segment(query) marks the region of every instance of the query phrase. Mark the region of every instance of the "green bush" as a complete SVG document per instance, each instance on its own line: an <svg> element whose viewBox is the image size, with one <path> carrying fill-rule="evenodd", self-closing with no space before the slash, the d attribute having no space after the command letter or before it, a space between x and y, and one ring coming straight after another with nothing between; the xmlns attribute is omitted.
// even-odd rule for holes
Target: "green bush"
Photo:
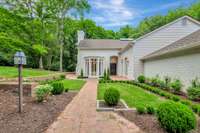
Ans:
<svg viewBox="0 0 200 133"><path fill-rule="evenodd" d="M53 95L58 95L63 93L64 89L64 84L61 82L56 82L52 83L53 90L52 88L51 92Z"/></svg>
<svg viewBox="0 0 200 133"><path fill-rule="evenodd" d="M49 95L50 95L51 91L53 88L51 85L45 84L47 85L40 85L35 88L36 90L36 98L38 102L43 102L45 99L46 101Z"/></svg>
<svg viewBox="0 0 200 133"><path fill-rule="evenodd" d="M195 116L191 109L190 109L186 106L182 104L175 102L169 101L164 103L163 103L159 105L157 112L157 116L159 121L163 127L164 128L169 132L172 133L185 133L191 130L191 129L195 129L197 121Z"/></svg>
<svg viewBox="0 0 200 133"><path fill-rule="evenodd" d="M194 100L199 100L200 98L200 87L194 87L196 88L190 87L187 91L187 92L189 99Z"/></svg>
<svg viewBox="0 0 200 133"><path fill-rule="evenodd" d="M64 91L67 92L69 91L69 88L64 88Z"/></svg>
<svg viewBox="0 0 200 133"><path fill-rule="evenodd" d="M84 77L83 70L84 69L81 69L81 73L80 76L83 77Z"/></svg>
<svg viewBox="0 0 200 133"><path fill-rule="evenodd" d="M137 76L139 77L137 78L140 84L141 83L145 83L145 76L143 75L139 75L141 76Z"/></svg>
<svg viewBox="0 0 200 133"><path fill-rule="evenodd" d="M193 80L192 81L191 83L193 85L190 87L195 88L200 88L200 82L199 78L196 78Z"/></svg>
<svg viewBox="0 0 200 133"><path fill-rule="evenodd" d="M109 106L113 106L117 105L120 99L120 94L118 90L114 88L110 88L106 90L104 94L104 99L107 105L108 104Z"/></svg>
<svg viewBox="0 0 200 133"><path fill-rule="evenodd" d="M154 107L152 106L147 106L147 108L146 109L148 114L155 114L156 111Z"/></svg>
<svg viewBox="0 0 200 133"><path fill-rule="evenodd" d="M180 80L176 79L178 80L176 80L170 84L171 87L174 93L178 93L182 90L181 89L183 86Z"/></svg>
<svg viewBox="0 0 200 133"><path fill-rule="evenodd" d="M181 100L180 102L185 105L191 106L192 104L192 102L188 100Z"/></svg>
<svg viewBox="0 0 200 133"><path fill-rule="evenodd" d="M160 78L158 75L157 76L151 79L151 81L150 85L156 87L161 87L164 83Z"/></svg>
<svg viewBox="0 0 200 133"><path fill-rule="evenodd" d="M198 104L193 104L191 107L193 111L199 115L200 117L200 105Z"/></svg>
<svg viewBox="0 0 200 133"><path fill-rule="evenodd" d="M165 87L168 91L170 89L171 79L169 76L165 76L164 79L165 85Z"/></svg>
<svg viewBox="0 0 200 133"><path fill-rule="evenodd" d="M171 100L176 101L174 102L180 101L180 97L176 96L172 96L171 99Z"/></svg>
<svg viewBox="0 0 200 133"><path fill-rule="evenodd" d="M141 106L140 106L136 108L137 112L140 114L145 114L146 112L146 108Z"/></svg>
<svg viewBox="0 0 200 133"><path fill-rule="evenodd" d="M65 75L63 74L61 75L60 76L60 80L61 80L65 79Z"/></svg>

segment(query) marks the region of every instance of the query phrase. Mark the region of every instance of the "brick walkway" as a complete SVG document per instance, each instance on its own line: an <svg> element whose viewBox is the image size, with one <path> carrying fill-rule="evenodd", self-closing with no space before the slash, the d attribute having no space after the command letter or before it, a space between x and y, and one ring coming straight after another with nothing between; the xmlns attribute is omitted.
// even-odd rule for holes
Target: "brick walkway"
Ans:
<svg viewBox="0 0 200 133"><path fill-rule="evenodd" d="M65 109L61 115L59 116L58 120L53 123L46 132L47 133L141 133L141 132L138 127L126 120L112 112L96 112L96 107L97 85L97 80L93 79L89 79L79 93L73 100Z"/></svg>

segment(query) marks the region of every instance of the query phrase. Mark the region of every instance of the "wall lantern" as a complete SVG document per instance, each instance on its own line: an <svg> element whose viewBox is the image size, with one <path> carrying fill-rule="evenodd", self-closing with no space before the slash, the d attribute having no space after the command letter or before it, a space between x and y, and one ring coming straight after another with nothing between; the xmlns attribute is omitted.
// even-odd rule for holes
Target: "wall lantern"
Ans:
<svg viewBox="0 0 200 133"><path fill-rule="evenodd" d="M22 78L22 71L23 65L26 65L26 57L24 53L25 52L19 51L21 52L16 52L16 54L14 56L14 64L17 65L18 65L18 86L19 100L19 113L21 113L23 109L23 93Z"/></svg>

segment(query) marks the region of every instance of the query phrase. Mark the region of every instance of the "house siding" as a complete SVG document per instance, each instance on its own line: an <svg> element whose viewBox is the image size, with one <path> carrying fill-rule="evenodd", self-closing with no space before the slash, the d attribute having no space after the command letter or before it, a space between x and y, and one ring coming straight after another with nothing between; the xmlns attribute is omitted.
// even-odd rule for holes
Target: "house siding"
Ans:
<svg viewBox="0 0 200 133"><path fill-rule="evenodd" d="M142 61L140 59L145 56L174 42L200 29L200 26L193 22L188 19L186 21L186 25L183 24L183 19L180 19L180 20L157 31L143 38L136 41L134 45L133 52L133 61L134 59L133 66L133 77L136 78L141 74L145 73L144 72L144 65Z"/></svg>
<svg viewBox="0 0 200 133"><path fill-rule="evenodd" d="M144 75L148 77L153 77L157 75L159 75L162 79L164 76L168 76L174 79L180 79L184 85L184 91L190 86L191 82L191 80L195 79L196 77L200 77L200 53L196 53L198 54L193 54L181 56L167 58L163 59L155 60L145 61L144 66Z"/></svg>

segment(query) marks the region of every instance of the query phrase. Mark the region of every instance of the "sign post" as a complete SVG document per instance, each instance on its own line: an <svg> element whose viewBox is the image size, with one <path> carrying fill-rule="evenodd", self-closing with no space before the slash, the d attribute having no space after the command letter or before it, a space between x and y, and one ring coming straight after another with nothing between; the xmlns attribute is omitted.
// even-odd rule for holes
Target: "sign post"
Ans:
<svg viewBox="0 0 200 133"><path fill-rule="evenodd" d="M19 113L21 113L23 109L23 89L22 80L23 82L22 75L22 69L24 64L25 66L26 62L26 57L24 53L20 51L21 52L16 52L15 56L14 57L14 64L17 65L18 65L18 87L19 101Z"/></svg>

